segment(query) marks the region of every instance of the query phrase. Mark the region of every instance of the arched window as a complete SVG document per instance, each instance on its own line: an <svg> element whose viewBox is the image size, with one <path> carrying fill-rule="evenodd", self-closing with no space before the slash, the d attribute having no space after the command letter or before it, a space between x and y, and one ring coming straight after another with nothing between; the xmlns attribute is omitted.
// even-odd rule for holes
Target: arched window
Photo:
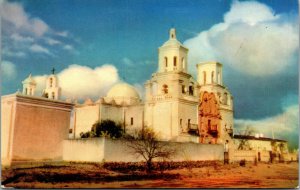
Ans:
<svg viewBox="0 0 300 190"><path fill-rule="evenodd" d="M226 106L228 103L228 95L225 91L223 99L223 102Z"/></svg>
<svg viewBox="0 0 300 190"><path fill-rule="evenodd" d="M184 95L186 91L185 90L185 85L182 85L182 92Z"/></svg>
<svg viewBox="0 0 300 190"><path fill-rule="evenodd" d="M177 65L177 57L175 56L174 55L173 62L174 67L178 66Z"/></svg>
<svg viewBox="0 0 300 190"><path fill-rule="evenodd" d="M189 88L189 95L192 95L193 97L194 93L194 89L193 85L190 85Z"/></svg>
<svg viewBox="0 0 300 190"><path fill-rule="evenodd" d="M211 76L211 83L214 83L214 71L212 71Z"/></svg>
<svg viewBox="0 0 300 190"><path fill-rule="evenodd" d="M50 79L50 87L52 87L53 83L53 79L51 77Z"/></svg>
<svg viewBox="0 0 300 190"><path fill-rule="evenodd" d="M32 90L32 88L30 88L30 92L29 95L33 95Z"/></svg>
<svg viewBox="0 0 300 190"><path fill-rule="evenodd" d="M167 57L164 57L165 67L168 67L168 61Z"/></svg>
<svg viewBox="0 0 300 190"><path fill-rule="evenodd" d="M203 83L206 84L206 73L207 72L203 71Z"/></svg>
<svg viewBox="0 0 300 190"><path fill-rule="evenodd" d="M55 99L55 94L56 93L52 92L52 99Z"/></svg>
<svg viewBox="0 0 300 190"><path fill-rule="evenodd" d="M27 87L26 89L25 87L25 95L27 95L28 91Z"/></svg>
<svg viewBox="0 0 300 190"><path fill-rule="evenodd" d="M168 85L164 84L163 87L162 91L163 91L164 94L167 94L168 92Z"/></svg>

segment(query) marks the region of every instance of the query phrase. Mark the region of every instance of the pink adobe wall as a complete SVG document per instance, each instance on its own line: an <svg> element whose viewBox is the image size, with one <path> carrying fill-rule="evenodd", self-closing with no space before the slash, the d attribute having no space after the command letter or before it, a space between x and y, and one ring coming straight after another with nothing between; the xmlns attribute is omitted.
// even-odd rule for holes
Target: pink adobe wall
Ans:
<svg viewBox="0 0 300 190"><path fill-rule="evenodd" d="M71 104L44 99L26 99L22 98L17 98L13 135L12 142L12 161L25 160L61 160L63 152L63 140L68 138L68 133L70 122L70 112L73 104Z"/></svg>

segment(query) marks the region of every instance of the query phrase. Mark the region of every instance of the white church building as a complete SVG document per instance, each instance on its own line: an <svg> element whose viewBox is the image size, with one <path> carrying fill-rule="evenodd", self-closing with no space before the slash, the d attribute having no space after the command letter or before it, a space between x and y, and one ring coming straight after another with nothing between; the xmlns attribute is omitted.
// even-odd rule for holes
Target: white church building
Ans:
<svg viewBox="0 0 300 190"><path fill-rule="evenodd" d="M159 139L180 148L179 153L185 155L177 155L176 160L184 160L188 156L190 160L224 160L224 150L229 152L230 159L234 158L241 159L246 157L250 160L259 155L262 160L268 160L273 150L270 142L275 139L261 138L254 138L255 147L260 147L256 144L264 144L261 148L253 149L249 147L247 152L236 152L233 137L234 120L233 115L233 97L223 82L222 64L214 61L206 62L197 64L197 80L188 71L188 49L179 42L176 37L176 31L173 27L169 32L169 38L158 50L158 57L157 70L145 84L145 97L141 98L138 92L132 85L122 82L114 85L105 96L95 101L87 99L82 103L68 99L61 100L61 93L64 89L60 88L58 79L53 70L46 80L46 86L41 95L36 95L36 83L30 74L23 82L23 91L1 97L1 158L2 164L9 165L14 162L28 161L32 160L39 161L51 160L58 161L64 160L69 161L127 161L138 160L126 152L126 143L121 140L115 140L102 138L82 139L80 134L90 131L95 122L109 119L122 124L123 129L126 133L134 135L137 131L146 127L151 128L157 133ZM278 140L278 143L286 143L286 141Z"/></svg>
<svg viewBox="0 0 300 190"><path fill-rule="evenodd" d="M228 90L223 84L222 77L222 65L217 62L208 62L197 64L197 79L196 81L188 71L188 49L179 42L176 37L176 31L173 27L169 32L169 39L162 46L158 48L158 67L157 72L152 74L152 76L145 84L145 100L143 103L137 91L133 86L126 83L120 83L115 85L108 91L107 95L94 102L89 98L82 104L75 104L71 124L71 137L76 138L80 138L80 133L89 131L95 122L100 120L110 119L121 123L127 133L133 133L143 127L150 127L156 132L161 140L168 140L182 142L200 142L199 132L204 135L202 139L203 143L221 143L229 136L226 130L233 129L233 100L232 96ZM205 111L200 111L201 104Z"/></svg>

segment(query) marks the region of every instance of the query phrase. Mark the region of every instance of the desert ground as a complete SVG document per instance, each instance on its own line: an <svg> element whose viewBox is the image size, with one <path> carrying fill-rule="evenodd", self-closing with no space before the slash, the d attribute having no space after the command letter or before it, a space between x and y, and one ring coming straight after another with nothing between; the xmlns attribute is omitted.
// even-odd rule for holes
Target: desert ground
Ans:
<svg viewBox="0 0 300 190"><path fill-rule="evenodd" d="M225 165L220 162L206 165L202 167L187 167L183 168L162 170L160 171L156 170L149 174L144 171L137 171L131 169L124 171L111 170L99 163L64 163L33 165L21 165L8 168L2 168L2 187L29 188L297 188L299 183L298 168L298 162L274 163L259 163L247 162L245 166L240 166L238 162Z"/></svg>

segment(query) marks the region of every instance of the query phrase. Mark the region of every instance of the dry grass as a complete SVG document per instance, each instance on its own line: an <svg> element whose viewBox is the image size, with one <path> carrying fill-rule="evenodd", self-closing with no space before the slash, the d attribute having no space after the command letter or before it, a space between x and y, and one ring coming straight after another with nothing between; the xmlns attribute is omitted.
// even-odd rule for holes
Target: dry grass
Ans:
<svg viewBox="0 0 300 190"><path fill-rule="evenodd" d="M146 188L153 188L157 187L164 188L294 188L298 186L298 163L295 162L291 163L281 163L275 164L257 163L257 165L250 163L246 163L245 167L240 167L238 163L227 165L216 163L205 165L195 168L183 168L167 170L162 173L159 171L149 174L143 171L123 172L105 169L102 164L84 163L79 164L73 163L69 163L57 165L31 166L28 168L24 166L17 168L6 168L2 169L2 184L7 187L26 188Z"/></svg>

